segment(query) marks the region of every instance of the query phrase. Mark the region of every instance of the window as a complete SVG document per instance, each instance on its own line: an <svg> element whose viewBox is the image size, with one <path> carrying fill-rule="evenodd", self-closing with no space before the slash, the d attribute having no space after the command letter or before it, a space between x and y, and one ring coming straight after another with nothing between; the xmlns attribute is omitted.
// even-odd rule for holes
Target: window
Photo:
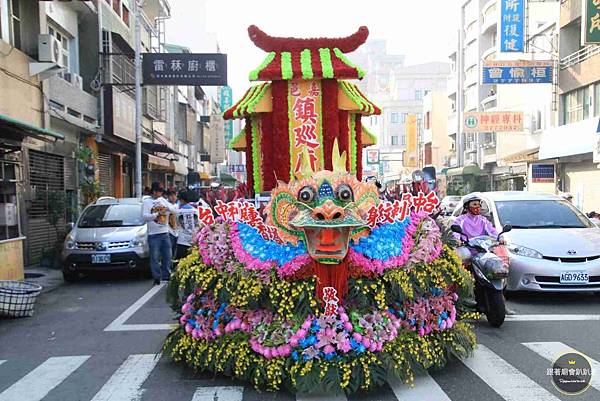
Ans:
<svg viewBox="0 0 600 401"><path fill-rule="evenodd" d="M422 90L418 89L416 90L415 91L415 100L421 100L423 95Z"/></svg>
<svg viewBox="0 0 600 401"><path fill-rule="evenodd" d="M114 11L119 15L121 15L121 0L113 0L112 4L113 8Z"/></svg>
<svg viewBox="0 0 600 401"><path fill-rule="evenodd" d="M496 202L499 220L502 225L511 224L515 228L529 229L542 228L552 229L569 228L586 228L591 226L583 214L567 201L543 200L525 200L521 201L506 201Z"/></svg>
<svg viewBox="0 0 600 401"><path fill-rule="evenodd" d="M398 113L393 112L392 114L391 112L391 123L396 123L400 122L398 120Z"/></svg>
<svg viewBox="0 0 600 401"><path fill-rule="evenodd" d="M130 12L128 8L123 3L122 10L122 19L124 23L128 26L130 26Z"/></svg>
<svg viewBox="0 0 600 401"><path fill-rule="evenodd" d="M594 116L600 116L600 81L599 81L595 83L594 88Z"/></svg>
<svg viewBox="0 0 600 401"><path fill-rule="evenodd" d="M21 23L21 18L20 13L19 0L11 0L10 3L9 23L10 37L10 43L15 47L19 49L21 48L21 29L20 31Z"/></svg>
<svg viewBox="0 0 600 401"><path fill-rule="evenodd" d="M430 113L428 110L425 115L424 126L425 129L430 129L430 124L431 126L430 119Z"/></svg>
<svg viewBox="0 0 600 401"><path fill-rule="evenodd" d="M70 59L69 48L69 42L70 40L66 33L57 26L49 22L48 27L48 33L54 37L60 44L60 54L58 64L63 67L68 71L70 71L69 64Z"/></svg>
<svg viewBox="0 0 600 401"><path fill-rule="evenodd" d="M570 92L564 95L565 109L565 117L564 115L565 124L567 124L583 120L589 118L589 87L585 87Z"/></svg>
<svg viewBox="0 0 600 401"><path fill-rule="evenodd" d="M404 123L406 122L407 113L401 113L401 122Z"/></svg>
<svg viewBox="0 0 600 401"><path fill-rule="evenodd" d="M392 136L391 139L391 145L393 146L397 146L398 144L398 137L396 136Z"/></svg>
<svg viewBox="0 0 600 401"><path fill-rule="evenodd" d="M401 146L404 147L406 146L406 135L401 135L400 140L401 138Z"/></svg>

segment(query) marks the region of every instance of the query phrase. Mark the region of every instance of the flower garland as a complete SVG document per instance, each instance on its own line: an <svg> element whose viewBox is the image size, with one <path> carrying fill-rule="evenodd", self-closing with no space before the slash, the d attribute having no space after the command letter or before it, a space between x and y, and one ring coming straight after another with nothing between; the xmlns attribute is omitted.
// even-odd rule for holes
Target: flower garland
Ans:
<svg viewBox="0 0 600 401"><path fill-rule="evenodd" d="M309 49L305 49L301 51L300 56L301 69L302 73L302 78L305 79L312 79L314 75L313 73L312 66L311 50Z"/></svg>
<svg viewBox="0 0 600 401"><path fill-rule="evenodd" d="M276 56L276 52L272 51L268 53L266 57L262 62L255 70L251 71L249 75L249 79L250 81L254 81L258 80L259 74L262 70L263 70L274 60Z"/></svg>
<svg viewBox="0 0 600 401"><path fill-rule="evenodd" d="M292 79L293 75L292 60L292 54L289 52L281 52L281 78L284 80L288 80Z"/></svg>
<svg viewBox="0 0 600 401"><path fill-rule="evenodd" d="M330 49L326 48L319 48L319 55L321 63L322 70L322 74L323 78L334 78L334 71L331 58Z"/></svg>
<svg viewBox="0 0 600 401"><path fill-rule="evenodd" d="M261 160L260 147L261 149L261 135L259 135L258 120L258 116L252 116L251 119L252 152L253 175L254 191L258 194L262 189Z"/></svg>

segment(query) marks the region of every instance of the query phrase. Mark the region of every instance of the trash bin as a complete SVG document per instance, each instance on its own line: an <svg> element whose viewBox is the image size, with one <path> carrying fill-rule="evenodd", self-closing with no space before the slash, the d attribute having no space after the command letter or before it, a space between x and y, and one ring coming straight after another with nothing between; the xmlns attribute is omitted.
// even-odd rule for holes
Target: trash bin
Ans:
<svg viewBox="0 0 600 401"><path fill-rule="evenodd" d="M0 283L0 317L29 317L33 315L34 311L34 306L38 296L43 287L34 283L24 281L2 280Z"/></svg>

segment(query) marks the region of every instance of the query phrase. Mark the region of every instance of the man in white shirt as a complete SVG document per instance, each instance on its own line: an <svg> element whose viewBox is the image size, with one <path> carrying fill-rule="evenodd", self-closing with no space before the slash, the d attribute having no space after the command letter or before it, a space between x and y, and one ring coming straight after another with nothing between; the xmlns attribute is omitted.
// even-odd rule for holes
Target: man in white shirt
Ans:
<svg viewBox="0 0 600 401"><path fill-rule="evenodd" d="M169 236L168 219L169 213L176 213L175 207L168 202L163 196L164 190L160 182L153 182L151 188L151 197L144 200L143 205L143 217L147 224L149 249L150 253L150 266L155 285L160 284L161 280L169 280L172 261L172 250L171 241Z"/></svg>

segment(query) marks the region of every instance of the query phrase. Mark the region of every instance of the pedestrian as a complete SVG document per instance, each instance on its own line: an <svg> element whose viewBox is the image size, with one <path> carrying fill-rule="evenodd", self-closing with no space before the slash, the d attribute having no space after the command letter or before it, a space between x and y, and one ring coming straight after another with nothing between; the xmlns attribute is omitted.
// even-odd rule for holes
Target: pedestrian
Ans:
<svg viewBox="0 0 600 401"><path fill-rule="evenodd" d="M177 217L176 213L170 213L168 217L168 221L169 237L171 242L172 250L172 254L174 258L176 254L177 240L178 233L177 222ZM176 210L178 209L177 200L177 193L172 187L166 191L166 196L167 200Z"/></svg>
<svg viewBox="0 0 600 401"><path fill-rule="evenodd" d="M176 259L181 259L187 255L192 244L192 240L199 226L199 219L197 209L190 205L189 200L189 195L188 191L183 190L178 193L179 206L177 214L178 226L178 232L176 254Z"/></svg>
<svg viewBox="0 0 600 401"><path fill-rule="evenodd" d="M160 182L153 182L151 186L151 196L143 201L143 218L147 224L148 240L150 255L150 266L155 285L160 284L161 278L166 281L169 279L172 261L172 251L171 242L169 237L168 220L169 213L175 213L176 209L163 197L164 189Z"/></svg>

